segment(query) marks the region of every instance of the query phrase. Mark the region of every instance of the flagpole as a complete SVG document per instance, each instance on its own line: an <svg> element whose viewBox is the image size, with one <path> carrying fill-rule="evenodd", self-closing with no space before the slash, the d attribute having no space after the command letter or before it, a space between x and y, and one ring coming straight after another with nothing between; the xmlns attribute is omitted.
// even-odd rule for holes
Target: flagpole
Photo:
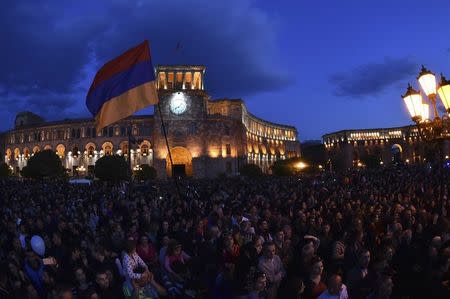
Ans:
<svg viewBox="0 0 450 299"><path fill-rule="evenodd" d="M132 126L130 130L127 129L128 133L128 170L129 174L128 177L129 181L128 192L128 200L131 200L132 184L132 174L131 151L131 138Z"/></svg>
<svg viewBox="0 0 450 299"><path fill-rule="evenodd" d="M171 166L171 170L173 170L173 161L169 145L168 141L167 136L165 125L161 109L160 103L159 100L157 104L161 122L166 145L168 152L170 162ZM177 178L174 178L174 180L178 196L180 200L182 199L178 183Z"/></svg>

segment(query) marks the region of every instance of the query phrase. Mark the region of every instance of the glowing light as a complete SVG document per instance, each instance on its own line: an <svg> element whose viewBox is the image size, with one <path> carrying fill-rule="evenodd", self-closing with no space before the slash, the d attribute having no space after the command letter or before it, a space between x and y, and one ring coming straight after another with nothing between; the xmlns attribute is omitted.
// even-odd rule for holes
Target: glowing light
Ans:
<svg viewBox="0 0 450 299"><path fill-rule="evenodd" d="M409 163L411 161L408 159L406 159L406 163Z"/></svg>
<svg viewBox="0 0 450 299"><path fill-rule="evenodd" d="M444 76L441 73L441 80L440 85L438 89L438 93L441 100L446 110L449 110L450 108L450 82L446 80Z"/></svg>
<svg viewBox="0 0 450 299"><path fill-rule="evenodd" d="M298 162L293 166L296 168L300 170L304 169L309 166L305 163L301 161L299 162Z"/></svg>
<svg viewBox="0 0 450 299"><path fill-rule="evenodd" d="M418 80L422 88L427 96L434 95L436 95L436 82L435 75L424 67L423 65L420 74Z"/></svg>
<svg viewBox="0 0 450 299"><path fill-rule="evenodd" d="M83 172L86 171L86 168L82 165L78 167L75 169L79 172Z"/></svg>
<svg viewBox="0 0 450 299"><path fill-rule="evenodd" d="M419 119L421 116L423 107L421 94L417 91L413 89L411 85L408 85L408 88L406 93L402 97L406 105L412 119ZM391 135L391 132L389 132L389 135Z"/></svg>

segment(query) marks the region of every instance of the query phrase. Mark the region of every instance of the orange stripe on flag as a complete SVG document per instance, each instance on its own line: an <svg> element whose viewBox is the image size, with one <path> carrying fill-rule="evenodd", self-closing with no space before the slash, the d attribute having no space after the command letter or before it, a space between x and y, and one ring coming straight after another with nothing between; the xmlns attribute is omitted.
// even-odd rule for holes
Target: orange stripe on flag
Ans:
<svg viewBox="0 0 450 299"><path fill-rule="evenodd" d="M103 128L131 115L140 110L150 105L154 105L158 103L158 98L155 84L155 80L150 82L146 83L129 90L119 96L112 98L103 104L101 109L96 117L96 128L98 133Z"/></svg>

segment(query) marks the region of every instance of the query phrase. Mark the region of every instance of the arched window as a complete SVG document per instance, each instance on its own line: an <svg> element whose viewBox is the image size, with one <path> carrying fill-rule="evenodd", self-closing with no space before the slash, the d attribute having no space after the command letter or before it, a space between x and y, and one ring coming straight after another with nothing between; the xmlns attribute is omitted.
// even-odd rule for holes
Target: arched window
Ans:
<svg viewBox="0 0 450 299"><path fill-rule="evenodd" d="M149 152L149 148L147 144L143 144L141 147L141 153L143 156L147 156Z"/></svg>
<svg viewBox="0 0 450 299"><path fill-rule="evenodd" d="M64 157L65 153L65 146L63 144L59 144L56 148L56 152L59 157L62 158Z"/></svg>
<svg viewBox="0 0 450 299"><path fill-rule="evenodd" d="M95 154L95 149L96 147L94 143L90 142L91 143L88 143L85 147L86 152L88 156L89 157L93 157Z"/></svg>
<svg viewBox="0 0 450 299"><path fill-rule="evenodd" d="M23 152L25 159L28 159L30 154L29 149L28 148L24 148Z"/></svg>
<svg viewBox="0 0 450 299"><path fill-rule="evenodd" d="M105 142L102 146L102 148L104 155L112 155L113 149L113 144L110 142Z"/></svg>
<svg viewBox="0 0 450 299"><path fill-rule="evenodd" d="M74 157L78 157L79 153L79 150L77 146L75 146L74 148L73 146L72 154Z"/></svg>
<svg viewBox="0 0 450 299"><path fill-rule="evenodd" d="M120 148L122 155L128 155L128 143L129 142L125 141L120 144Z"/></svg>

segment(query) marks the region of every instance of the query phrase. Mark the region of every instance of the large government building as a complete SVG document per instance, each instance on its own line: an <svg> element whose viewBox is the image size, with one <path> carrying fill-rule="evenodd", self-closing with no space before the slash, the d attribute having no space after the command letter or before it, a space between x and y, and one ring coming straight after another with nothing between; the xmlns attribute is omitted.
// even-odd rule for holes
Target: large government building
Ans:
<svg viewBox="0 0 450 299"><path fill-rule="evenodd" d="M39 116L30 112L22 112L17 115L14 128L2 135L0 146L6 163L16 172L23 168L32 155L40 150L49 149L56 151L69 173L83 175L92 171L96 161L102 156L116 154L130 156L133 168L146 164L154 166L157 170L159 177L182 175L197 177L213 177L223 173L230 175L237 174L240 166L246 163L258 164L266 173L275 160L300 156L300 145L296 128L263 120L250 113L241 99L222 99L212 100L204 88L205 66L158 66L156 70L157 82L161 111L155 109L154 115L140 116L132 116L104 129L96 134L94 119L73 119L51 122L46 122ZM164 119L173 165L171 164L160 120ZM128 145L128 132L139 141L137 145Z"/></svg>
<svg viewBox="0 0 450 299"><path fill-rule="evenodd" d="M373 155L377 157L380 164L387 165L395 160L408 164L426 162L425 145L420 139L417 127L412 125L400 127L375 129L344 130L327 134L322 136L329 161L337 159L341 160L345 168L364 166L360 159L365 155ZM449 160L450 150L450 132L447 132L448 138L442 142L442 146L441 153L444 159Z"/></svg>

